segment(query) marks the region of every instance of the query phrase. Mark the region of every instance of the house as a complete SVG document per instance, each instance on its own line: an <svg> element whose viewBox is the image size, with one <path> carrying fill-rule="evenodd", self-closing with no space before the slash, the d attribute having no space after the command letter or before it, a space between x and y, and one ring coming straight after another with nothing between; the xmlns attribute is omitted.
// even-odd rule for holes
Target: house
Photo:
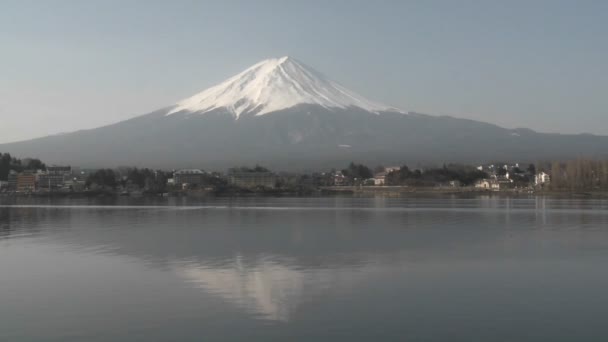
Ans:
<svg viewBox="0 0 608 342"><path fill-rule="evenodd" d="M381 186L386 184L386 178L390 173L395 172L397 172L402 168L397 166L392 166L390 167L384 167L384 171L375 174L373 178L369 180L374 183L372 185Z"/></svg>
<svg viewBox="0 0 608 342"><path fill-rule="evenodd" d="M377 186L381 186L385 185L386 181L387 172L381 172L376 174L375 173L373 180L373 184Z"/></svg>
<svg viewBox="0 0 608 342"><path fill-rule="evenodd" d="M482 189L490 189L490 180L486 179L480 179L482 180L478 180L475 184L475 188Z"/></svg>
<svg viewBox="0 0 608 342"><path fill-rule="evenodd" d="M333 184L336 186L340 186L345 185L346 181L346 178L342 172L343 171L336 171L333 175Z"/></svg>
<svg viewBox="0 0 608 342"><path fill-rule="evenodd" d="M206 173L199 169L184 169L174 172L173 180L176 185L184 186L185 185L197 185L195 186L202 185L204 182Z"/></svg>
<svg viewBox="0 0 608 342"><path fill-rule="evenodd" d="M486 190L493 190L495 191L500 190L501 186L501 182L495 179L483 179L478 181L477 181L475 185L475 188Z"/></svg>
<svg viewBox="0 0 608 342"><path fill-rule="evenodd" d="M258 187L271 188L275 188L278 179L276 175L270 172L231 172L228 176L229 183L234 186L245 188L254 188Z"/></svg>
<svg viewBox="0 0 608 342"><path fill-rule="evenodd" d="M491 176L491 189L494 190L502 190L513 187L514 181L514 180L509 177L509 173L507 172L504 176L499 175L495 175Z"/></svg>
<svg viewBox="0 0 608 342"><path fill-rule="evenodd" d="M535 185L538 186L542 186L542 185L550 183L550 175L544 172L540 172L535 175Z"/></svg>

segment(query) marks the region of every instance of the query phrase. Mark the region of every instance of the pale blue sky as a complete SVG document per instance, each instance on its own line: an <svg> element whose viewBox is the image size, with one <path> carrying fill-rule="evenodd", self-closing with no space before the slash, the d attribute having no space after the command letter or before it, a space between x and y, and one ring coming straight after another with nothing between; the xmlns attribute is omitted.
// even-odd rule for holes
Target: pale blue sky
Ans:
<svg viewBox="0 0 608 342"><path fill-rule="evenodd" d="M368 98L407 110L481 120L509 127L528 127L539 131L608 134L608 1L316 1L58 1L0 0L0 142L4 142L108 124L158 109L206 88L265 58L291 55Z"/></svg>

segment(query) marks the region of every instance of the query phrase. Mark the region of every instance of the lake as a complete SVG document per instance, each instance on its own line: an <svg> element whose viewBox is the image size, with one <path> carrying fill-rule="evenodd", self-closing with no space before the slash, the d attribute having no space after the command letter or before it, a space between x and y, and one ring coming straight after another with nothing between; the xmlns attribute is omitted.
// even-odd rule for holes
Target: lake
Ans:
<svg viewBox="0 0 608 342"><path fill-rule="evenodd" d="M608 341L608 200L479 196L475 197L364 198L342 197L309 198L129 199L56 199L0 198L0 341L519 341Z"/></svg>

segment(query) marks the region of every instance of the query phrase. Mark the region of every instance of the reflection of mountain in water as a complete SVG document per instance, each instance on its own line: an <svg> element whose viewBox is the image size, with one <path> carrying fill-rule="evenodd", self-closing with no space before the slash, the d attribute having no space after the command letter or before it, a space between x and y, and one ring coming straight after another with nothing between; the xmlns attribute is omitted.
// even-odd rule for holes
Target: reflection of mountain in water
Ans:
<svg viewBox="0 0 608 342"><path fill-rule="evenodd" d="M183 265L176 268L176 272L187 281L193 283L210 292L216 294L241 307L262 315L269 319L284 321L289 320L290 313L295 309L297 302L301 300L305 278L303 274L281 265L263 262L251 268L244 266L240 257L236 257L232 268L209 268L198 266L194 264Z"/></svg>
<svg viewBox="0 0 608 342"><path fill-rule="evenodd" d="M257 261L253 264L244 262L242 256L237 256L231 265L224 265L216 268L194 262L178 264L174 267L175 272L189 283L194 284L207 292L217 295L243 309L259 315L266 319L281 321L289 321L293 314L304 301L313 299L317 296L326 294L334 288L348 288L350 284L362 281L370 276L376 267L369 265L363 269L357 268L325 269L305 269L291 268L278 262L262 259Z"/></svg>

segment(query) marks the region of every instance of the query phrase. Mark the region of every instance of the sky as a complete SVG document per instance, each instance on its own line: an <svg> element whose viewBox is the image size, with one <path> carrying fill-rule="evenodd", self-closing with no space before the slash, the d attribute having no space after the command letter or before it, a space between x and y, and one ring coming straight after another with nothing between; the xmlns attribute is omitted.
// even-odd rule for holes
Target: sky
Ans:
<svg viewBox="0 0 608 342"><path fill-rule="evenodd" d="M453 1L257 0L237 1L73 0L0 0L0 143L101 126L144 114L175 103L222 81L263 59L288 55L294 57L367 98L406 110L435 115L447 115L484 121L510 128L525 127L544 132L608 134L608 1L515 0L509 1Z"/></svg>

